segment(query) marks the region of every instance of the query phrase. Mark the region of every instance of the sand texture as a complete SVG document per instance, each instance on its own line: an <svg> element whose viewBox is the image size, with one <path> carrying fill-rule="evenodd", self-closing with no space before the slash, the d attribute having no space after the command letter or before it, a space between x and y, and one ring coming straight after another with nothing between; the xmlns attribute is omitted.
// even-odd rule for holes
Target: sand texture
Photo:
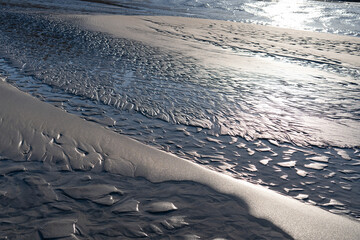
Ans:
<svg viewBox="0 0 360 240"><path fill-rule="evenodd" d="M268 55L288 57L295 59L336 65L348 67L360 68L360 42L359 38L329 34L278 28L258 25L203 19L162 16L128 16L106 15L98 15L94 16L79 16L82 24L94 30L107 32L118 37L131 39L162 48L168 48L172 50L177 50L197 58L202 57L208 61L211 61L212 57L201 54L201 50L207 45L214 48L224 46L232 50L247 50L253 52L262 53ZM190 45L194 49L198 48L200 51L187 51ZM219 64L218 58L214 64ZM221 59L221 54L216 56Z"/></svg>
<svg viewBox="0 0 360 240"><path fill-rule="evenodd" d="M344 217L334 215L318 208L304 204L261 187L250 184L209 170L170 154L165 153L103 128L94 123L88 122L45 103L39 101L2 82L0 88L1 137L0 136L1 155L20 161L39 161L50 165L54 165L61 170L94 170L135 177L144 177L153 182L159 182L171 180L181 181L185 180L197 182L208 186L220 192L233 195L241 199L248 205L250 214L269 220L297 239L356 239L360 232L360 224ZM106 187L97 184L99 190L89 195L85 187L77 188L67 188L63 190L66 194L76 199L93 199L105 203L110 200L100 198L111 192L121 194L121 190L112 186ZM148 211L166 211L175 210L171 203L149 206ZM63 223L66 232L72 222L67 221ZM48 193L48 197L57 199L55 195Z"/></svg>
<svg viewBox="0 0 360 240"><path fill-rule="evenodd" d="M356 239L360 234L360 224L353 219L360 218L358 193L360 174L359 98L360 38L301 31L222 21L189 18L157 16L73 15L35 13L5 8L0 11L0 111L0 238L5 235L10 239L139 239L218 239Z"/></svg>

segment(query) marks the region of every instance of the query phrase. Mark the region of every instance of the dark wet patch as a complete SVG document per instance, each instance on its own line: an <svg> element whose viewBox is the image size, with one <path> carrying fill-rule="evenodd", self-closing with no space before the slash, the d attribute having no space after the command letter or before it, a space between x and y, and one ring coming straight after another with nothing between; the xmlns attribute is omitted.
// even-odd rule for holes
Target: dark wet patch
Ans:
<svg viewBox="0 0 360 240"><path fill-rule="evenodd" d="M151 183L141 178L129 178L102 172L59 172L39 162L24 162L27 171L18 171L8 175L0 177L0 184L2 191L0 195L0 226L1 236L10 239L134 239L142 238L161 239L170 238L183 239L192 234L205 239L220 237L227 239L247 239L251 238L292 239L288 235L267 221L255 218L249 215L246 205L238 199L218 193L205 186L191 182L183 182ZM9 160L1 160L0 168L8 168L16 166L17 162ZM103 204L104 195L113 197L114 204Z"/></svg>

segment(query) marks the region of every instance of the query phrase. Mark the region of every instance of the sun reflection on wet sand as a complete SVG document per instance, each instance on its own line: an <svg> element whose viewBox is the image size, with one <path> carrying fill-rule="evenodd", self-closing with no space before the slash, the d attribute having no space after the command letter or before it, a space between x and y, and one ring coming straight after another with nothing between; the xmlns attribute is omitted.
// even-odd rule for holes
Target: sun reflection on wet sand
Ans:
<svg viewBox="0 0 360 240"><path fill-rule="evenodd" d="M321 10L318 6L310 9L313 11L309 11L308 5L312 3L306 0L280 0L276 1L271 1L271 4L267 3L262 9L263 11L258 14L268 18L272 21L272 25L278 26L295 29L303 29L308 23L312 22L316 18L321 16Z"/></svg>
<svg viewBox="0 0 360 240"><path fill-rule="evenodd" d="M326 35L219 21L199 20L170 17L90 16L85 15L84 20L94 27L95 32L66 26L61 41L58 41L57 22L47 22L40 17L32 20L33 25L26 28L22 17L0 28L16 28L11 36L33 36L15 41L6 41L7 51L12 50L12 58L27 63L26 71L34 76L33 80L19 76L16 69L11 79L26 90L41 88L39 96L89 120L134 137L146 143L228 175L271 187L272 189L334 211L360 216L357 203L347 202L349 189L356 193L358 187L354 181L358 180L358 152L347 149L334 150L334 146L341 147L343 140L357 144L351 125L340 125L342 119L358 120L356 105L359 101L359 86L354 75L343 75L344 65L359 68L359 62L353 53L360 44L360 40ZM308 145L321 146L332 138L339 139L332 131L343 134L342 138L327 149L323 149ZM48 39L30 35L37 23L48 35ZM345 207L337 209L331 198L344 203ZM109 170L114 162L111 158L107 163L105 170ZM72 94L64 101L65 92ZM44 82L51 86L44 90ZM54 94L61 96L60 100L54 98ZM344 158L349 165L342 164ZM56 137L50 143L58 142ZM49 54L53 58L43 58ZM43 44L38 48L39 41ZM337 51L342 57L338 58Z"/></svg>

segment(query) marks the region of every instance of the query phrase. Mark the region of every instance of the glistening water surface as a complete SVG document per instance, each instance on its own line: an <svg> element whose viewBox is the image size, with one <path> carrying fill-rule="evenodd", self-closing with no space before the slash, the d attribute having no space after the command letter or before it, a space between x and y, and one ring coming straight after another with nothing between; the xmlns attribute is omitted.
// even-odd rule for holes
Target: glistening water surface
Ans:
<svg viewBox="0 0 360 240"><path fill-rule="evenodd" d="M356 71L345 75L320 70L325 66L312 63L305 68L294 63L277 63L290 68L272 72L240 70L222 66L205 67L195 59L189 58L175 52L170 52L125 39L116 39L104 34L86 31L52 18L3 11L2 16L9 24L2 24L4 53L8 60L2 62L3 76L24 90L34 92L37 96L93 121L111 126L114 130L129 134L140 140L233 176L260 183L279 191L330 209L335 212L343 212L358 218L359 202L349 196L356 196L357 189L359 157L357 128L359 124L359 88ZM302 68L307 73L293 72ZM249 53L248 58L257 57ZM20 67L13 69L9 64ZM275 59L266 58L269 63Z"/></svg>
<svg viewBox="0 0 360 240"><path fill-rule="evenodd" d="M4 1L0 2L9 6L24 6L29 8L46 9L52 9L58 12L79 12L127 14L184 16L189 17L195 17L253 23L258 24L275 26L294 29L325 32L355 36L360 36L360 3L355 1L281 0L269 1L271 0L180 0L149 0L145 1L141 0L100 0L102 1L92 0L75 1L65 0L46 1L40 0L20 0Z"/></svg>

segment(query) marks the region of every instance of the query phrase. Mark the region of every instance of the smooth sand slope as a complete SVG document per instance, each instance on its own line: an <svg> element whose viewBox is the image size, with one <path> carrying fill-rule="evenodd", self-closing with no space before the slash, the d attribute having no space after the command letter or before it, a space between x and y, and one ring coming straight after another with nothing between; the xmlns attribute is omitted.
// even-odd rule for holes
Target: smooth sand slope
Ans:
<svg viewBox="0 0 360 240"><path fill-rule="evenodd" d="M109 33L117 37L130 39L142 42L157 47L179 51L184 54L203 60L207 63L212 63L217 64L221 63L223 51L216 51L225 46L233 50L248 50L253 52L262 53L274 56L283 56L296 59L321 63L332 64L339 66L360 68L360 39L355 37L344 36L329 34L278 28L274 27L224 21L204 19L162 16L129 16L107 15L88 15L75 17L81 25L86 27L92 30ZM254 61L251 59L246 59L246 66L242 66L248 70L252 67L249 61ZM230 62L225 60L227 65L235 64L237 67L245 61L240 61L240 64L233 61ZM203 49L211 50L210 46L215 51L202 53ZM234 56L234 60L240 60Z"/></svg>
<svg viewBox="0 0 360 240"><path fill-rule="evenodd" d="M251 214L257 217L268 219L288 233L296 239L356 239L360 234L360 224L347 218L329 213L317 207L307 205L264 188L217 173L175 156L158 150L106 129L94 123L86 121L40 101L18 90L2 80L0 84L0 154L15 160L28 160L41 161L56 165L61 169L87 170L93 168L127 176L142 176L153 182L160 182L170 180L186 180L193 181L207 185L220 192L233 195L243 200L248 204Z"/></svg>

